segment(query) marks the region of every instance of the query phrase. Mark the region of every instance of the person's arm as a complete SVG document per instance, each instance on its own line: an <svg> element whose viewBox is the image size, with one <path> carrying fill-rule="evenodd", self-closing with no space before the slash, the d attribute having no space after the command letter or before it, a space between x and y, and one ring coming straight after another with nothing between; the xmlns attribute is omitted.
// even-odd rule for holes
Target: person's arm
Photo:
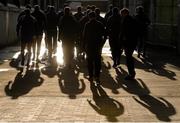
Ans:
<svg viewBox="0 0 180 123"><path fill-rule="evenodd" d="M16 27L16 31L18 38L19 36L19 32L22 22L22 17L21 17L18 22Z"/></svg>

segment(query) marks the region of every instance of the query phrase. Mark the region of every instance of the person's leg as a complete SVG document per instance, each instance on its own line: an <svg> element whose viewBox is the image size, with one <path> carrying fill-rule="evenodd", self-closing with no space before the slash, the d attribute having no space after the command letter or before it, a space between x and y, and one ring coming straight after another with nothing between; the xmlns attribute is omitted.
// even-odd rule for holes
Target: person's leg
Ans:
<svg viewBox="0 0 180 123"><path fill-rule="evenodd" d="M137 48L138 54L138 58L140 58L141 52L142 54L143 46L143 38L144 37L140 36L139 35Z"/></svg>
<svg viewBox="0 0 180 123"><path fill-rule="evenodd" d="M35 60L36 54L36 50L37 38L35 39L33 39L32 47L33 53L33 60Z"/></svg>
<svg viewBox="0 0 180 123"><path fill-rule="evenodd" d="M146 40L146 36L144 34L142 41L143 39L142 43L143 41L143 45L142 54L143 52L142 56L145 57L146 55L146 47L147 49L146 45L147 47Z"/></svg>
<svg viewBox="0 0 180 123"><path fill-rule="evenodd" d="M57 31L55 31L53 35L53 48L52 46L53 50L52 48L54 55L56 53L57 49Z"/></svg>
<svg viewBox="0 0 180 123"><path fill-rule="evenodd" d="M67 56L68 52L67 48L68 50L67 45L67 44L63 42L67 42L63 40L62 45L63 55L64 65L66 66L68 63L68 57Z"/></svg>
<svg viewBox="0 0 180 123"><path fill-rule="evenodd" d="M37 62L39 59L38 59L40 54L41 44L42 39L42 35L39 35L37 38L37 54L36 58Z"/></svg>
<svg viewBox="0 0 180 123"><path fill-rule="evenodd" d="M33 43L32 39L31 41L28 41L27 44L28 55L27 62L27 66L28 68L30 63L31 57L31 53L32 55L31 50L31 48Z"/></svg>
<svg viewBox="0 0 180 123"><path fill-rule="evenodd" d="M93 58L89 55L91 54L87 54L87 64L89 76L89 81L93 81L93 71L94 71Z"/></svg>
<svg viewBox="0 0 180 123"><path fill-rule="evenodd" d="M117 50L117 60L116 61L117 65L120 65L121 56L123 52L122 46L121 48L120 46Z"/></svg>
<svg viewBox="0 0 180 123"><path fill-rule="evenodd" d="M24 66L25 56L24 57L24 52L26 45L25 41L21 41L21 65Z"/></svg>
<svg viewBox="0 0 180 123"><path fill-rule="evenodd" d="M128 70L129 75L129 79L134 79L135 75L135 71L134 62L133 55L132 57L134 50L134 48L128 47L126 47L125 50L126 59L126 63Z"/></svg>
<svg viewBox="0 0 180 123"><path fill-rule="evenodd" d="M45 44L45 50L46 48L45 52L45 55L48 56L48 43L47 34L46 32L44 40Z"/></svg>
<svg viewBox="0 0 180 123"><path fill-rule="evenodd" d="M95 78L98 84L100 82L99 78L100 78L101 64L101 55L99 54L97 54L94 60L95 68Z"/></svg>
<svg viewBox="0 0 180 123"><path fill-rule="evenodd" d="M74 44L72 43L73 44L69 44L69 49L68 47L69 51L69 65L71 66L72 61L74 57Z"/></svg>
<svg viewBox="0 0 180 123"><path fill-rule="evenodd" d="M48 60L51 60L52 58L52 36L51 35L47 35L47 39L48 47Z"/></svg>

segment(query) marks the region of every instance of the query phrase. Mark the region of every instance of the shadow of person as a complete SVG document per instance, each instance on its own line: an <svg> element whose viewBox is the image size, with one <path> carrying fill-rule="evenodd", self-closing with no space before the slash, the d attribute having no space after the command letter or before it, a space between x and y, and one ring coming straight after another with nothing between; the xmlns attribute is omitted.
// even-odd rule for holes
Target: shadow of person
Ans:
<svg viewBox="0 0 180 123"><path fill-rule="evenodd" d="M18 74L17 74L13 82L12 81L8 82L8 83L5 87L5 92L7 96L11 96L13 98L11 99L16 99L20 96L24 95L28 93L32 90L32 88L39 86L43 83L44 79L40 77L40 72L37 68L36 70L32 71L34 70L27 70L24 76L20 71Z"/></svg>
<svg viewBox="0 0 180 123"><path fill-rule="evenodd" d="M127 73L124 69L120 68L115 70L117 71L116 72L118 76L116 77L118 78L116 78L119 83L120 85L121 83L121 86L126 92L137 95L146 95L150 94L150 90L149 89L143 81L142 79L125 80L124 79L123 77L127 75Z"/></svg>
<svg viewBox="0 0 180 123"><path fill-rule="evenodd" d="M57 59L55 55L50 61L49 65L46 66L41 69L42 74L46 75L50 78L53 78L56 74L57 76L58 71L57 68L58 64L57 63Z"/></svg>
<svg viewBox="0 0 180 123"><path fill-rule="evenodd" d="M171 80L176 80L176 73L171 70L167 69L165 65L169 62L166 62L166 60L162 58L152 56L152 57L144 59L142 57L141 60L144 64L145 65L139 65L137 63L137 67L141 68L139 67L141 66L142 70L143 69L148 72L151 72L159 76L163 76L169 78Z"/></svg>
<svg viewBox="0 0 180 123"><path fill-rule="evenodd" d="M101 80L102 81L101 85L104 87L112 90L112 93L116 94L120 94L119 93L118 89L121 88L121 87L118 82L114 79L110 73L111 67L111 65L108 61L107 64L104 62L102 64Z"/></svg>
<svg viewBox="0 0 180 123"><path fill-rule="evenodd" d="M20 52L17 56L17 58L12 58L10 62L9 63L10 66L17 69L18 70L22 71L22 69L19 65L19 64L21 60L21 54Z"/></svg>
<svg viewBox="0 0 180 123"><path fill-rule="evenodd" d="M47 75L49 78L53 78L56 74L57 76L57 68L55 67L49 66L47 66L41 69L42 74Z"/></svg>
<svg viewBox="0 0 180 123"><path fill-rule="evenodd" d="M93 99L95 103L94 105L91 100L87 100L89 104L97 113L101 115L105 115L108 121L112 122L116 122L118 121L116 117L123 114L124 113L124 109L123 105L116 100L109 97L106 93L101 86L95 86L94 83L91 83L90 87L93 95Z"/></svg>
<svg viewBox="0 0 180 123"><path fill-rule="evenodd" d="M170 116L174 115L175 113L176 115L176 111L172 104L171 104L166 100L162 98L156 98L150 95L142 95L144 96L139 96L138 95L139 99L137 97L133 97L137 102L146 108L151 112L156 115L156 116L160 121L169 122L171 121Z"/></svg>
<svg viewBox="0 0 180 123"><path fill-rule="evenodd" d="M172 104L169 103L169 102L162 98L156 98L150 95L150 91L143 81L140 79L136 79L138 80L124 81L120 81L123 89L129 93L136 95L140 98L138 99L133 96L134 99L139 103L150 111L154 114L155 114L158 119L162 121L171 121L169 117L172 115L176 114L176 111ZM124 70L122 69L121 68L121 72L117 71L118 75L120 76L126 74Z"/></svg>
<svg viewBox="0 0 180 123"><path fill-rule="evenodd" d="M66 69L62 69L60 70L58 75L59 79L59 86L61 90L61 92L68 95L70 99L76 99L76 95L80 94L84 92L85 88L86 87L83 79L78 80L78 78L79 72L74 70L75 69L71 69L65 68Z"/></svg>

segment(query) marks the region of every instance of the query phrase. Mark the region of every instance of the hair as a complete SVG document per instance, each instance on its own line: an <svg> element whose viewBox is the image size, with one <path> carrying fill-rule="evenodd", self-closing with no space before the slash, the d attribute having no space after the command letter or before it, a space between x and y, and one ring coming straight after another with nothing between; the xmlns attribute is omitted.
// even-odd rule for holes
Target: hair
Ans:
<svg viewBox="0 0 180 123"><path fill-rule="evenodd" d="M64 9L64 13L65 15L69 15L70 13L71 8L69 7L65 7Z"/></svg>
<svg viewBox="0 0 180 123"><path fill-rule="evenodd" d="M112 10L114 16L115 15L119 14L119 9L116 7L115 6Z"/></svg>
<svg viewBox="0 0 180 123"><path fill-rule="evenodd" d="M50 8L50 12L54 12L55 10L54 6L51 6Z"/></svg>
<svg viewBox="0 0 180 123"><path fill-rule="evenodd" d="M25 15L30 15L30 9L28 8L26 9L25 10Z"/></svg>
<svg viewBox="0 0 180 123"><path fill-rule="evenodd" d="M34 8L36 10L40 10L40 6L39 5L35 5Z"/></svg>
<svg viewBox="0 0 180 123"><path fill-rule="evenodd" d="M92 5L91 8L92 11L95 11L96 7L95 5Z"/></svg>
<svg viewBox="0 0 180 123"><path fill-rule="evenodd" d="M99 15L100 14L100 10L101 9L97 8L95 10L96 15Z"/></svg>
<svg viewBox="0 0 180 123"><path fill-rule="evenodd" d="M78 12L81 12L82 8L81 6L78 6L77 9Z"/></svg>
<svg viewBox="0 0 180 123"><path fill-rule="evenodd" d="M143 13L144 11L144 7L142 6L137 6L136 9L136 13Z"/></svg>
<svg viewBox="0 0 180 123"><path fill-rule="evenodd" d="M88 14L89 18L95 18L96 16L95 12L93 11Z"/></svg>
<svg viewBox="0 0 180 123"><path fill-rule="evenodd" d="M89 5L87 5L87 9L91 9L91 6Z"/></svg>
<svg viewBox="0 0 180 123"><path fill-rule="evenodd" d="M124 8L120 10L120 12L121 14L125 12L125 13L129 14L129 9L128 8Z"/></svg>

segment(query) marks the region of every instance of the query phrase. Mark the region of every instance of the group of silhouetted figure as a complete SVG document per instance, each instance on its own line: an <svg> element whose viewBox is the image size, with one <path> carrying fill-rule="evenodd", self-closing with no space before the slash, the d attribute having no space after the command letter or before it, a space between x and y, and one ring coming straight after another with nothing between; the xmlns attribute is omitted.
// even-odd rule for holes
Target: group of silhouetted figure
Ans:
<svg viewBox="0 0 180 123"><path fill-rule="evenodd" d="M87 9L83 12L81 7L77 7L77 11L74 15L69 6L65 5L63 11L56 12L54 6L48 6L47 11L42 11L38 5L35 5L33 11L31 10L31 6L27 5L25 10L21 12L18 18L17 30L17 34L20 38L21 42L21 65L25 65L25 49L27 46L28 55L27 66L28 68L31 58L32 53L33 55L33 60L40 61L39 57L43 33L45 33L45 45L48 51L47 60L51 65L53 56L57 51L57 41L62 41L63 57L65 66L71 68L72 61L74 57L74 46L77 50L77 57L85 58L85 54L86 56L87 64L89 76L89 81L95 80L99 82L100 73L101 69L101 57L102 49L107 39L109 39L109 43L112 56L113 63L112 67L116 68L120 65L120 61L123 50L126 57L126 63L128 70L128 75L125 79L135 79L135 70L133 58L133 52L137 49L138 53L138 57L145 56L145 40L147 32L148 26L150 23L149 18L145 15L143 6L138 6L136 9L136 15L131 16L129 10L125 8L120 9L116 7L110 6L109 11L105 14L105 18L100 15L101 12L100 9L93 5L91 6L87 6ZM32 48L33 53L30 52Z"/></svg>

